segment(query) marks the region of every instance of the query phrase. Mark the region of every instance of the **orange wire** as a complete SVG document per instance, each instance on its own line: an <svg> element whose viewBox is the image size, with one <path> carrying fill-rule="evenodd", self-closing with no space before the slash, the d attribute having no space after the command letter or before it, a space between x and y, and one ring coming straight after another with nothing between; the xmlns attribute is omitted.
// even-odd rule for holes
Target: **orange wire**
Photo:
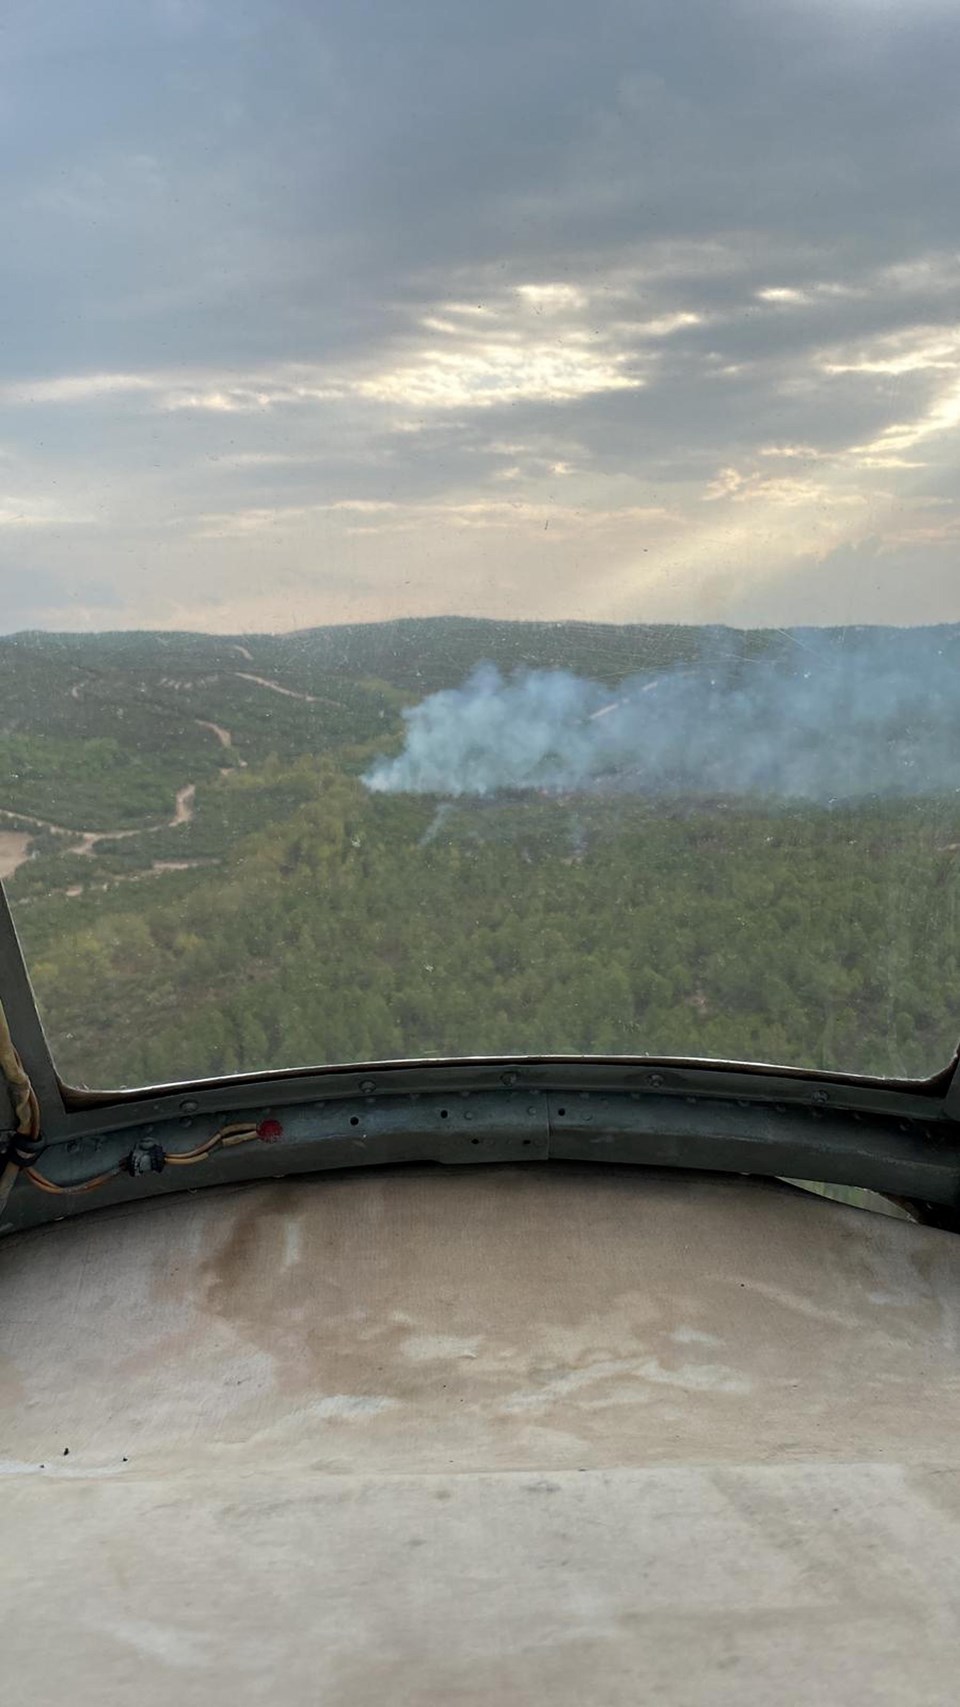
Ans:
<svg viewBox="0 0 960 1707"><path fill-rule="evenodd" d="M233 1144L246 1141L257 1136L256 1126L244 1125L233 1125L222 1129L202 1145L191 1151L175 1153L166 1152L166 1163L176 1165L187 1165L203 1158L219 1146L229 1147Z"/></svg>
<svg viewBox="0 0 960 1707"><path fill-rule="evenodd" d="M78 1185L61 1185L49 1179L32 1166L23 1170L27 1178L40 1189L52 1194L80 1194L92 1191L119 1175L120 1169L114 1168Z"/></svg>
<svg viewBox="0 0 960 1707"><path fill-rule="evenodd" d="M164 1162L175 1165L189 1165L202 1159L221 1146L230 1147L258 1137L256 1125L238 1124L223 1127L202 1145L189 1152L165 1154ZM109 1181L118 1177L123 1170L118 1166L102 1173L92 1179L76 1185L58 1184L31 1166L23 1170L27 1178L40 1189L51 1194L82 1194L94 1191Z"/></svg>

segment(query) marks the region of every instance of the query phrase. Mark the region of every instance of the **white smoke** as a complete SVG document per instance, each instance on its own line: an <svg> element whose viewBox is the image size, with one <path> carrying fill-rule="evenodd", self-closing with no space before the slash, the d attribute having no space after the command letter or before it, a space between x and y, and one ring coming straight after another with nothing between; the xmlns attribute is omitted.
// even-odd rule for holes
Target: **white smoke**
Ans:
<svg viewBox="0 0 960 1707"><path fill-rule="evenodd" d="M614 689L562 670L525 670L506 678L492 665L481 665L461 687L433 693L406 713L406 742L398 757L380 760L363 780L374 791L483 796L507 789L573 790L607 788L658 794L745 795L823 800L960 792L960 652L957 631L797 631L789 651L752 657L746 648L662 672L637 674Z"/></svg>

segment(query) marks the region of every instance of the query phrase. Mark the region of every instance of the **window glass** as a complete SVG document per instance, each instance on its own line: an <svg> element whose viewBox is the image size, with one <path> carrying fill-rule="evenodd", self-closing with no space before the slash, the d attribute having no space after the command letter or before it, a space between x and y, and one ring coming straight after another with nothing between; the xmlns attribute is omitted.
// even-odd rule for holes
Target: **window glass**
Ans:
<svg viewBox="0 0 960 1707"><path fill-rule="evenodd" d="M13 0L1 33L5 339L0 397L0 864L60 1072L75 1084L127 1085L253 1069L416 1056L586 1052L720 1057L918 1077L946 1065L960 1031L960 580L957 158L960 21L954 6L863 0L503 3L121 0Z"/></svg>

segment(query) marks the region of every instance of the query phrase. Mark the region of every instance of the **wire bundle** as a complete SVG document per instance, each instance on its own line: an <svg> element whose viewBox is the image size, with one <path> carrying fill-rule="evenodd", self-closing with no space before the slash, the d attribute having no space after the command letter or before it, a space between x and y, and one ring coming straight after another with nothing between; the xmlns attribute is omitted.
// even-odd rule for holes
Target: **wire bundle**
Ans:
<svg viewBox="0 0 960 1707"><path fill-rule="evenodd" d="M192 1150L184 1152L168 1151L159 1145L151 1146L146 1153L146 1167L137 1166L138 1151L134 1150L111 1167L87 1180L74 1184L61 1184L49 1178L32 1164L24 1169L25 1177L40 1190L57 1195L75 1195L93 1192L125 1173L135 1175L142 1171L161 1172L165 1166L189 1166L209 1158L216 1150L234 1147L255 1140L270 1142L280 1134L276 1122L264 1121L257 1124L248 1122L226 1125Z"/></svg>
<svg viewBox="0 0 960 1707"><path fill-rule="evenodd" d="M4 1208L20 1172L29 1170L30 1162L39 1149L41 1117L38 1099L13 1041L3 1007L0 1003L0 1071L8 1087L17 1123L0 1178L0 1214Z"/></svg>

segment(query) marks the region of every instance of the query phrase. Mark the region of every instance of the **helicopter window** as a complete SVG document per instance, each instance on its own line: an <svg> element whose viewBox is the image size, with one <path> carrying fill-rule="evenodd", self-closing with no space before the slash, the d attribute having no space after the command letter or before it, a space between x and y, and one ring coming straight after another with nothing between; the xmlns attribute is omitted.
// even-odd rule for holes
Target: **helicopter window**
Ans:
<svg viewBox="0 0 960 1707"><path fill-rule="evenodd" d="M16 3L2 29L6 327L0 394L0 869L57 1065L67 1083L114 1087L329 1062L528 1053L707 1057L920 1079L947 1065L960 1032L954 974L960 947L960 597L956 455L960 400L955 201L958 17L934 3L555 3L301 5L289 0Z"/></svg>

